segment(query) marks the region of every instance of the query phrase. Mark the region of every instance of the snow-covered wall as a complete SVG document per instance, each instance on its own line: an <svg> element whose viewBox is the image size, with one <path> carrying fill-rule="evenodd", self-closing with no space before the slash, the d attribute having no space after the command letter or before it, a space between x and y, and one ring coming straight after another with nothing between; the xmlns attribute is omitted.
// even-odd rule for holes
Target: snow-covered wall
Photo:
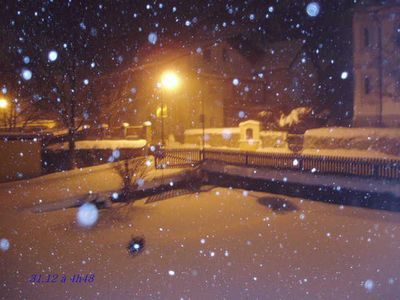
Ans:
<svg viewBox="0 0 400 300"><path fill-rule="evenodd" d="M228 147L237 148L239 147L240 133L240 127L235 127L233 128L209 128L205 129L205 140L207 145L215 147ZM260 131L260 135L261 145L262 148L287 148L288 146L287 140L288 134L286 131ZM190 129L185 131L184 135L185 137L185 144L201 145L202 141L202 129Z"/></svg>
<svg viewBox="0 0 400 300"><path fill-rule="evenodd" d="M323 128L308 130L305 132L304 141L304 150L313 149L335 149L358 150L375 151L393 155L400 155L400 130L395 128L338 128Z"/></svg>
<svg viewBox="0 0 400 300"><path fill-rule="evenodd" d="M286 148L288 147L287 140L288 133L285 131L261 131L260 134L260 138L262 142L262 147L265 148Z"/></svg>
<svg viewBox="0 0 400 300"><path fill-rule="evenodd" d="M88 140L76 141L75 145L77 150L84 149L136 149L145 147L147 142L143 139L136 140ZM68 143L64 143L62 144L55 144L48 147L49 149L56 150L68 149Z"/></svg>
<svg viewBox="0 0 400 300"><path fill-rule="evenodd" d="M205 129L205 143L211 146L226 147L230 147L237 148L239 147L240 133L240 127L235 127L233 128L209 128ZM189 129L184 131L184 136L185 144L191 144L202 145L203 133L202 129Z"/></svg>
<svg viewBox="0 0 400 300"><path fill-rule="evenodd" d="M0 139L0 151L1 155L0 162L0 182L5 181L39 176L42 172L41 161L41 141L32 139L17 140L8 140Z"/></svg>

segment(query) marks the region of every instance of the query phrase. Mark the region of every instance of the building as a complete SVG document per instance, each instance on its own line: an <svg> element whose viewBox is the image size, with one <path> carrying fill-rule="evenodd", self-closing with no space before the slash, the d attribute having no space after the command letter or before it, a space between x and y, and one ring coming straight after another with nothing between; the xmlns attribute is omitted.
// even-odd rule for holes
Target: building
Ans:
<svg viewBox="0 0 400 300"><path fill-rule="evenodd" d="M264 46L236 31L221 37L196 41L186 46L177 45L165 46L155 49L150 54L145 50L138 54L138 65L145 66L134 71L129 89L134 91L133 107L128 110L133 121L124 120L132 124L150 121L156 127L154 131L160 133L161 121L161 101L163 102L167 112L164 117L165 136L173 135L178 140L183 140L183 130L202 127L201 117L204 109L205 127L224 127L236 126L247 119L257 119L260 112L285 105L290 109L309 104L316 98L317 81L315 69L301 40L275 42ZM163 91L158 85L164 70L171 70L177 73L182 82L176 91Z"/></svg>
<svg viewBox="0 0 400 300"><path fill-rule="evenodd" d="M353 122L355 126L375 126L400 127L400 70L399 66L400 58L400 5L399 1L386 1L382 4L375 5L372 0L370 2L357 8L354 14L353 21L353 39L354 43L353 50L354 85L354 113Z"/></svg>

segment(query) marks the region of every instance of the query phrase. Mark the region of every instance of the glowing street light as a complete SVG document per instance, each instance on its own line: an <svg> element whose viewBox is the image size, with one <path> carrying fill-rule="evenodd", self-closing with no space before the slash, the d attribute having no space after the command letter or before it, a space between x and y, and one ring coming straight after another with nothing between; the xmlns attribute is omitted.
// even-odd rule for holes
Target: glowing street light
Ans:
<svg viewBox="0 0 400 300"><path fill-rule="evenodd" d="M162 85L161 88L164 88L168 90L173 90L179 87L180 81L179 77L173 72L172 71L168 71L162 74L161 81Z"/></svg>
<svg viewBox="0 0 400 300"><path fill-rule="evenodd" d="M4 111L3 112L3 121L6 128L7 126L7 116L8 106L10 105L9 101L5 98L1 97L0 100L0 110Z"/></svg>
<svg viewBox="0 0 400 300"><path fill-rule="evenodd" d="M6 109L9 105L9 104L8 100L4 98L0 98L0 109Z"/></svg>
<svg viewBox="0 0 400 300"><path fill-rule="evenodd" d="M163 100L164 102L163 92L164 88L166 90L172 91L178 88L180 84L180 79L177 74L172 71L167 71L162 74L161 79L161 115L160 113L161 119L161 143L163 148L165 144L164 131L164 124L165 110Z"/></svg>

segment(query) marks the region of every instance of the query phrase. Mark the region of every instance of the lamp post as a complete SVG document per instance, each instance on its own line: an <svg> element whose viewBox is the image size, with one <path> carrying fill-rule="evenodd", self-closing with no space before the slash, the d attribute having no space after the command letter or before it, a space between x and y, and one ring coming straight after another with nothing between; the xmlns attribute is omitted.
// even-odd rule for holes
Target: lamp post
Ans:
<svg viewBox="0 0 400 300"><path fill-rule="evenodd" d="M177 89L180 83L180 79L179 78L174 72L170 71L167 71L162 74L161 81L161 114L160 112L161 120L161 144L163 148L165 146L164 127L164 111L165 113L164 106L164 89L167 91L172 91Z"/></svg>
<svg viewBox="0 0 400 300"><path fill-rule="evenodd" d="M202 106L202 113L201 117L202 125L202 150L203 160L204 158L205 142L205 114L204 103L204 99L203 97L201 102Z"/></svg>

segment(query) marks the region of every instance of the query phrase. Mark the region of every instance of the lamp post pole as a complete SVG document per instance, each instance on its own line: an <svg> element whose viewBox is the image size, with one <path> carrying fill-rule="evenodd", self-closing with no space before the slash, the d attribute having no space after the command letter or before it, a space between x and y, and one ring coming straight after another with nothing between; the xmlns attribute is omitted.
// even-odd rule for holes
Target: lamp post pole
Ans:
<svg viewBox="0 0 400 300"><path fill-rule="evenodd" d="M180 81L177 75L173 72L169 71L164 73L161 78L161 94L160 92L161 98L160 100L161 104L161 114L160 112L161 120L161 142L163 148L165 146L164 127L165 108L164 107L164 98L165 92L163 91L164 89L172 91L178 87Z"/></svg>
<svg viewBox="0 0 400 300"><path fill-rule="evenodd" d="M205 115L204 102L204 98L202 98L202 118L201 116L202 124L202 150L203 160L204 158L205 141Z"/></svg>
<svg viewBox="0 0 400 300"><path fill-rule="evenodd" d="M163 100L164 96L162 89L161 91L161 114L160 112L161 120L161 145L164 149L165 146L164 131L164 98Z"/></svg>

